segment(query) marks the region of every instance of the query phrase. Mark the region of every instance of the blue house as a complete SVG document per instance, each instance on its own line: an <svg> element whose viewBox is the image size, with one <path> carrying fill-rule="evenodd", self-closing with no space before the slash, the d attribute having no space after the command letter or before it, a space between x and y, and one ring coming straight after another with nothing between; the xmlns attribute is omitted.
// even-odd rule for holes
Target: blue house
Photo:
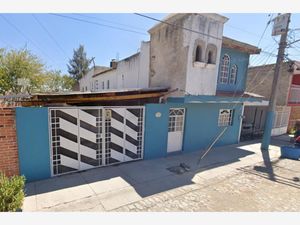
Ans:
<svg viewBox="0 0 300 225"><path fill-rule="evenodd" d="M146 104L146 111L144 158L153 158L166 156L170 153L203 150L208 147L221 132L226 129L224 133L216 143L216 146L238 143L240 138L244 106L244 102L261 102L260 98L253 94L245 92L247 72L250 54L259 54L261 50L254 46L222 36L223 26L228 19L216 14L176 14L165 19L168 24L183 24L187 27L197 27L206 34L199 34L185 30L174 30L164 23L160 23L149 30L151 36L150 47L150 86L164 85L171 89L171 94L163 99L164 104ZM169 48L174 49L172 53ZM177 36L169 35L173 33Z"/></svg>
<svg viewBox="0 0 300 225"><path fill-rule="evenodd" d="M145 79L142 84L149 84L146 88L135 88L123 90L115 90L95 92L58 94L42 94L33 96L27 103L44 107L17 108L17 124L20 170L29 180L36 180L82 170L136 160L164 157L174 153L198 151L203 151L222 133L215 146L234 144L239 142L245 102L259 102L263 100L256 95L245 92L245 85L250 54L259 54L260 50L254 46L231 39L223 36L223 27L228 18L217 14L171 14L165 19L165 23L159 23L149 30L150 40L145 51L133 58L128 57L126 71L121 77L124 84L134 79L126 76L134 73L137 79ZM117 76L110 69L109 73L102 72L99 76L104 76L112 81L108 76ZM150 73L139 76L139 71L147 71ZM185 27L190 29L180 29Z"/></svg>

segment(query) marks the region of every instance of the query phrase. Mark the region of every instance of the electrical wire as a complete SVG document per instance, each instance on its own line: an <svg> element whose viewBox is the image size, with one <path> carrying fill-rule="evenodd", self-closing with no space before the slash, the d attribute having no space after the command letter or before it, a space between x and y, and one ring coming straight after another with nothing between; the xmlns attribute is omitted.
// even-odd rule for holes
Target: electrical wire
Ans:
<svg viewBox="0 0 300 225"><path fill-rule="evenodd" d="M261 41L262 40L267 29L272 20L273 14L272 14L268 22L267 23L267 24L261 36L257 45L258 47L260 45Z"/></svg>
<svg viewBox="0 0 300 225"><path fill-rule="evenodd" d="M57 47L64 55L64 56L68 57L67 54L61 46L56 40L53 36L48 30L40 21L37 16L36 16L33 14L31 14L32 16L39 25L45 32Z"/></svg>
<svg viewBox="0 0 300 225"><path fill-rule="evenodd" d="M52 61L54 62L52 58L45 52L32 40L20 30L17 26L7 19L4 15L0 14L0 15L4 21L8 24L16 31L25 39L31 43L33 45L41 52L46 56Z"/></svg>
<svg viewBox="0 0 300 225"><path fill-rule="evenodd" d="M211 150L215 144L224 134L227 131L228 127L227 125L225 128L221 130L213 141L208 147L204 153L201 156L198 160L197 165L199 166L200 163L203 159ZM257 84L251 89L248 91L251 92L253 91L267 79L270 72L272 72L275 67L275 65L273 65L273 67L268 71L266 76ZM242 103L238 102L244 97L241 96L234 105L231 109L234 110L236 110L237 105ZM257 72L253 79L251 84L253 84L259 73L260 72ZM249 96L245 101L249 100L251 97ZM269 55L266 61L267 62L271 55ZM236 87L235 94L237 89ZM242 109L243 108L239 109L242 110ZM235 95L234 96L235 98Z"/></svg>
<svg viewBox="0 0 300 225"><path fill-rule="evenodd" d="M102 24L97 22L91 21L84 19L82 19L70 16L53 13L50 13L50 15L56 16L58 17L67 18L67 19L79 22L82 22L95 25L103 27L105 27L113 29L120 30L124 31L138 34L143 35L149 35L146 33L144 33L128 29L118 27L109 25Z"/></svg>
<svg viewBox="0 0 300 225"><path fill-rule="evenodd" d="M221 40L223 39L212 35L206 34L202 32L187 28L182 26L178 26L178 25L167 22L166 21L157 19L143 14L137 13L133 13L136 15L146 18L162 23L178 28L182 28L181 29L189 31L195 33L203 35L209 37L219 40Z"/></svg>
<svg viewBox="0 0 300 225"><path fill-rule="evenodd" d="M80 13L72 13L75 15L79 15L79 16L92 19L105 22L109 23L123 26L135 29L136 30L143 31L144 33L145 29L143 28L137 27L126 24L121 23L113 21L108 20L101 18L97 17L84 14Z"/></svg>

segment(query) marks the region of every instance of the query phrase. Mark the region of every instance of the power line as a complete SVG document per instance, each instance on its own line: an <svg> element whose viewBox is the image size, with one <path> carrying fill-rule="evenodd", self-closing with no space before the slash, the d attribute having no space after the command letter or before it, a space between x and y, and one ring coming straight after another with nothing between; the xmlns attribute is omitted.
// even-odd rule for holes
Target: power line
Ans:
<svg viewBox="0 0 300 225"><path fill-rule="evenodd" d="M26 35L15 25L4 16L5 15L0 14L0 15L2 18L4 20L13 28L22 36L32 44L38 49L46 56L52 61L53 61L51 57L45 52L32 40Z"/></svg>
<svg viewBox="0 0 300 225"><path fill-rule="evenodd" d="M67 58L67 55L63 48L60 45L56 40L47 29L39 20L38 17L33 14L31 14L32 16L40 26L48 35L53 42Z"/></svg>
<svg viewBox="0 0 300 225"><path fill-rule="evenodd" d="M115 24L128 27L138 30L143 31L145 31L145 29L143 28L132 26L130 25L117 22L104 19L93 16L88 15L79 13L73 13L73 14L88 18L95 19L93 20L103 21L109 23Z"/></svg>
<svg viewBox="0 0 300 225"><path fill-rule="evenodd" d="M267 24L261 36L257 45L258 46L259 46L262 39L268 27L272 20L273 15L272 13L271 17L267 23Z"/></svg>
<svg viewBox="0 0 300 225"><path fill-rule="evenodd" d="M202 32L194 30L181 26L179 26L175 24L169 23L165 21L161 20L145 15L138 13L133 13L136 15L146 18L162 23L175 27L195 33L199 34L213 38L214 38L218 40L222 40L222 38L216 37L212 35L206 34Z"/></svg>
<svg viewBox="0 0 300 225"><path fill-rule="evenodd" d="M144 35L148 35L148 34L132 30L118 27L109 25L102 24L97 22L87 20L74 17L70 16L63 15L54 13L50 13L50 15L56 16L69 19L72 20L82 22L91 24L103 27L105 27L113 29L120 30L133 33Z"/></svg>

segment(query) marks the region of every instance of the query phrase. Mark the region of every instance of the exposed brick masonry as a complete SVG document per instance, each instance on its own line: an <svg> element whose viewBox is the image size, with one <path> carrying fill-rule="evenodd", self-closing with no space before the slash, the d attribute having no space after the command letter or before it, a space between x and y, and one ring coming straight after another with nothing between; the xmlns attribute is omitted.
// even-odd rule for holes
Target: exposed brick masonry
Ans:
<svg viewBox="0 0 300 225"><path fill-rule="evenodd" d="M10 176L19 174L18 154L17 139L16 132L15 109L14 107L1 107L0 105L0 171L5 173L6 175Z"/></svg>

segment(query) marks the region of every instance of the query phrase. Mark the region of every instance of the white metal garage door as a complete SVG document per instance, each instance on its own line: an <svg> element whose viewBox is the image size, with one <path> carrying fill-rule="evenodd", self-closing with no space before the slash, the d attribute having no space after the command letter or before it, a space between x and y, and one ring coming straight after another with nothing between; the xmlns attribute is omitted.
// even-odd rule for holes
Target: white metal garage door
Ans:
<svg viewBox="0 0 300 225"><path fill-rule="evenodd" d="M50 108L49 119L50 132L51 154L52 175L57 175L65 173L118 163L135 160L142 159L143 155L143 135L144 113L144 107L135 107L77 107L69 108L65 107L59 108Z"/></svg>

